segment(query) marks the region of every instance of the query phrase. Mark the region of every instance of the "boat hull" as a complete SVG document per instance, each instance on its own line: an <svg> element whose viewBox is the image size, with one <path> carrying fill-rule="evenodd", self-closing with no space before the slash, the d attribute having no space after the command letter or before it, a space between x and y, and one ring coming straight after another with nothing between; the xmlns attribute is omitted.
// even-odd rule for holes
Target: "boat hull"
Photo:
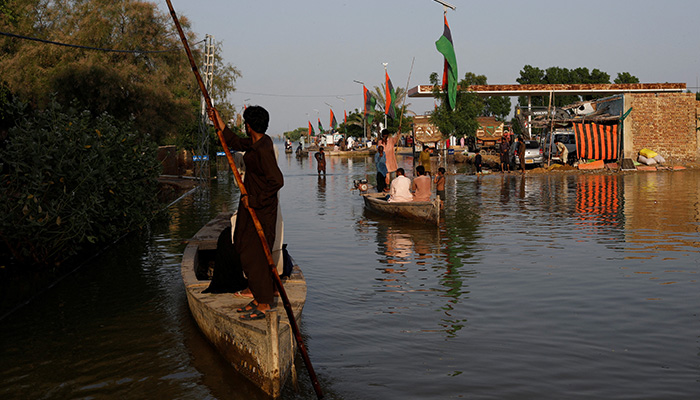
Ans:
<svg viewBox="0 0 700 400"><path fill-rule="evenodd" d="M437 196L433 201L419 202L388 202L384 199L387 195L379 193L366 193L362 195L366 209L379 214L396 217L436 225L438 225L440 212L440 200Z"/></svg>
<svg viewBox="0 0 700 400"><path fill-rule="evenodd" d="M269 312L265 319L253 321L244 321L240 319L236 309L247 304L251 298L234 297L232 293L214 294L202 293L209 285L207 269L214 256L218 236L223 229L230 225L230 214L221 214L197 233L189 242L184 252L181 267L181 272L191 313L201 331L223 357L239 372L272 398L278 398L289 376L294 375L294 360L297 346L281 301L275 311ZM300 268L295 264L292 275L283 281L295 318L299 324L306 297L306 283Z"/></svg>

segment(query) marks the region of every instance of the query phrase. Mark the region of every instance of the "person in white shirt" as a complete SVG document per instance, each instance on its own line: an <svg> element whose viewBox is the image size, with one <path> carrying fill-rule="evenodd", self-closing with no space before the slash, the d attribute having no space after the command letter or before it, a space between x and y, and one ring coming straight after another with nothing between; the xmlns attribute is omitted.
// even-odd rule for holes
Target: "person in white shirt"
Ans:
<svg viewBox="0 0 700 400"><path fill-rule="evenodd" d="M391 181L388 202L409 202L413 200L413 195L410 191L411 184L411 180L405 176L405 172L403 168L399 168L395 171L397 175L395 179Z"/></svg>

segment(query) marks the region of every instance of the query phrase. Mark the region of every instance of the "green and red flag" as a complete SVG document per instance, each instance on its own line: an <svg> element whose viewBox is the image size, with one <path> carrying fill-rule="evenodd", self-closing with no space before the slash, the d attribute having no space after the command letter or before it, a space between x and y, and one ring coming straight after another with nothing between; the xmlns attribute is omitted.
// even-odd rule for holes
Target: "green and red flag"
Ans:
<svg viewBox="0 0 700 400"><path fill-rule="evenodd" d="M396 118L396 109L395 111L396 103L396 94L393 86L387 72L385 72L386 86L385 85L386 95L385 114L393 118Z"/></svg>
<svg viewBox="0 0 700 400"><path fill-rule="evenodd" d="M347 110L344 110L344 129L347 134Z"/></svg>
<svg viewBox="0 0 700 400"><path fill-rule="evenodd" d="M443 35L435 42L437 50L444 56L444 67L442 85L442 89L447 95L448 106L450 110L454 110L456 103L456 99L458 75L457 62L450 29L445 14L444 17L444 28Z"/></svg>
<svg viewBox="0 0 700 400"><path fill-rule="evenodd" d="M311 136L315 136L315 134L314 130L310 121L308 121L308 135Z"/></svg>
<svg viewBox="0 0 700 400"><path fill-rule="evenodd" d="M319 134L323 134L324 132L324 130L321 123L320 118L318 118L318 122Z"/></svg>
<svg viewBox="0 0 700 400"><path fill-rule="evenodd" d="M364 103L364 115L370 125L373 119L374 114L373 114L376 104L376 99L372 95L370 91L363 85Z"/></svg>
<svg viewBox="0 0 700 400"><path fill-rule="evenodd" d="M330 125L332 129L336 129L337 125L337 121L333 112L331 108L330 113Z"/></svg>

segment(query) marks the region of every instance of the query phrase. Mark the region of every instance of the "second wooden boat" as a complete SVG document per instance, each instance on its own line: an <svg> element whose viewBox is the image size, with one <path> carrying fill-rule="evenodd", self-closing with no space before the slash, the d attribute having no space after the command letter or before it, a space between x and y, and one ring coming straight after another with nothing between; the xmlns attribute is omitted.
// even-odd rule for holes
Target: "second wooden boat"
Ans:
<svg viewBox="0 0 700 400"><path fill-rule="evenodd" d="M405 219L412 220L435 225L439 224L440 208L440 201L439 197L429 201L395 202L389 202L385 200L386 194L378 193L361 193L364 201L365 207L369 210L379 214L398 217Z"/></svg>

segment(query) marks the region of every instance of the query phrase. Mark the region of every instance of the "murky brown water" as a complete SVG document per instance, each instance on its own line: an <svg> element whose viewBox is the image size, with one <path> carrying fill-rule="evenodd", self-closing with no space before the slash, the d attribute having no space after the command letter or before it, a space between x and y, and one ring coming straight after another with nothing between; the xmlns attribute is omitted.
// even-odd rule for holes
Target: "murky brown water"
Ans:
<svg viewBox="0 0 700 400"><path fill-rule="evenodd" d="M307 278L309 293L302 326L313 363L328 399L524 399L622 399L635 398L692 399L700 398L700 232L700 171L594 175L492 175L480 177L462 174L465 167L449 166L445 219L438 228L390 220L364 211L361 199L351 189L353 180L375 174L369 159L330 158L326 179L318 179L312 161L281 157L280 163L286 178L282 194L286 243ZM233 209L237 197L223 178L209 193L188 198L174 206L172 223L121 244L0 324L0 398L119 398L240 399L259 398L257 391L234 373L202 338L189 315L179 273L181 244L226 203ZM288 389L284 398L313 398L313 390L302 375L300 395Z"/></svg>

